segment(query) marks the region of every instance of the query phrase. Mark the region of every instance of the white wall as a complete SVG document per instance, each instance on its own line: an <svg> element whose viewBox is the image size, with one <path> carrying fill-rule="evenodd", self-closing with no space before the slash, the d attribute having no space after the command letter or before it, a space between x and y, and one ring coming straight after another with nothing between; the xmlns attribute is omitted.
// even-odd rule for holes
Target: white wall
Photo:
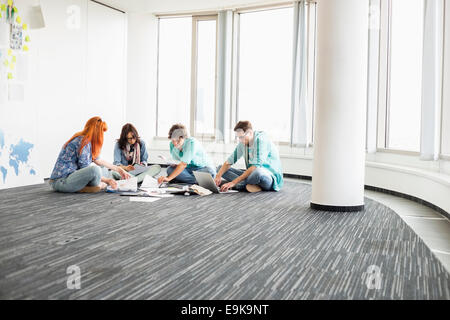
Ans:
<svg viewBox="0 0 450 320"><path fill-rule="evenodd" d="M41 0L46 26L34 32L33 50L37 57L36 61L38 74L35 85L39 93L37 102L39 127L38 131L41 171L45 177L49 177L61 147L75 132L82 130L86 121L93 116L101 116L107 123L109 128L105 135L104 144L101 157L112 162L114 139L118 138L125 118L125 83L126 15L122 13L86 0ZM77 14L67 12L72 5L79 9L79 26L77 26Z"/></svg>
<svg viewBox="0 0 450 320"><path fill-rule="evenodd" d="M20 186L42 182L42 178L49 177L62 146L74 133L82 130L87 120L94 116L101 116L108 125L101 156L112 163L115 139L119 138L121 128L125 121L126 111L126 55L127 19L126 14L87 0L40 0L46 27L28 31L31 38L29 53L16 52L13 54L24 54L29 60L29 78L25 85L25 99L21 102L0 103L0 128L7 137L8 146L2 148L0 156L0 168L8 168L8 177L14 178L4 183L0 171L0 188ZM34 175L26 174L17 178L11 173L13 169L9 164L10 155L5 155L9 145L21 138L34 144L30 162L38 173ZM28 23L26 13L31 6L37 3L33 0L23 0L16 3L23 21ZM23 171L31 171L31 166L23 166Z"/></svg>
<svg viewBox="0 0 450 320"><path fill-rule="evenodd" d="M119 138L121 129L124 123L126 111L125 107L126 99L126 80L127 75L126 68L126 51L127 23L125 14L90 1L88 1L88 13L87 52L86 107L83 119L87 119L97 114L108 124L108 130L105 134L104 143L102 150L102 157L111 162L113 161L114 140Z"/></svg>
<svg viewBox="0 0 450 320"><path fill-rule="evenodd" d="M43 177L40 167L40 156L42 153L39 146L37 118L38 120L38 102L39 92L34 83L39 82L38 73L37 62L39 58L36 51L33 49L36 42L36 35L30 29L22 33L31 37L31 44L25 43L32 49L26 53L22 50L13 50L12 56L21 57L22 61L17 60L15 69L6 68L3 64L5 60L13 61L7 53L10 47L9 40L1 44L0 91L0 135L4 135L4 140L0 145L0 181L0 189L38 183L42 182ZM17 161L19 169L17 175L11 162L13 155L12 145L17 145L21 140L34 146L28 150L27 156L21 157L29 161ZM22 87L24 94L23 99L12 101L8 98L8 86L17 85ZM26 10L32 0L24 0L16 3L19 15L22 19L23 23L27 23ZM26 79L20 79L14 71L21 67L25 67ZM7 28L6 37L5 39L9 39L9 26L5 21L3 12L3 16L1 20L2 28ZM10 80L7 80L6 74L11 71L14 77ZM5 170L6 176L2 175Z"/></svg>
<svg viewBox="0 0 450 320"><path fill-rule="evenodd" d="M156 133L156 103L157 81L157 37L158 21L156 17L150 14L133 13L128 15L128 52L127 59L128 63L127 90L127 106L126 121L132 123L137 129L141 137L146 141L150 141Z"/></svg>

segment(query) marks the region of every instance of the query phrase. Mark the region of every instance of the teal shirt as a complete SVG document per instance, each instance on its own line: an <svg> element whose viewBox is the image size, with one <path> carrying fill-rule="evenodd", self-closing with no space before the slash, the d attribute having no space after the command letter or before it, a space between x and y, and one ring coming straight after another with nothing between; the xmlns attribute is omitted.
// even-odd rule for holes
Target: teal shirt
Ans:
<svg viewBox="0 0 450 320"><path fill-rule="evenodd" d="M280 190L284 183L281 163L278 151L276 147L269 139L265 133L261 131L254 131L254 137L253 146L246 147L243 143L240 142L228 159L227 162L232 165L238 161L243 155L249 155L244 157L247 169L253 166L266 168L271 174L274 180L273 186L273 190L278 191Z"/></svg>
<svg viewBox="0 0 450 320"><path fill-rule="evenodd" d="M188 168L195 168L208 166L212 166L212 164L204 149L199 141L194 138L190 137L185 139L181 150L175 148L172 142L170 142L170 152L173 159L179 161L186 163Z"/></svg>

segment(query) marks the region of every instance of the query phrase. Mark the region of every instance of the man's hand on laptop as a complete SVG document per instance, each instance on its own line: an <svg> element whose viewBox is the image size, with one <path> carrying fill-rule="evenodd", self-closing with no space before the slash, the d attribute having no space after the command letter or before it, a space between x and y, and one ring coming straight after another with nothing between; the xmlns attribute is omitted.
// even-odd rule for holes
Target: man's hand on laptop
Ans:
<svg viewBox="0 0 450 320"><path fill-rule="evenodd" d="M222 181L222 177L218 175L217 174L214 180L216 185L216 186L220 187L221 181Z"/></svg>
<svg viewBox="0 0 450 320"><path fill-rule="evenodd" d="M235 183L233 182L229 182L223 185L222 186L220 189L221 192L225 192L229 190L230 189L235 186Z"/></svg>

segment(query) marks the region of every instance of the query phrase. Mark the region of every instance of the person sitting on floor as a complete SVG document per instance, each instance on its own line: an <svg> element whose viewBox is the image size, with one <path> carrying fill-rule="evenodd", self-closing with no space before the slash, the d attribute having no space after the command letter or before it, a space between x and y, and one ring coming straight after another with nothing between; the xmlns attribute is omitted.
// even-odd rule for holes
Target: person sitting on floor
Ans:
<svg viewBox="0 0 450 320"><path fill-rule="evenodd" d="M235 133L239 143L234 151L223 165L218 167L218 172L215 179L216 186L220 186L222 182L222 177L228 182L221 186L221 192L232 188L239 190L246 190L250 192L258 192L262 190L267 191L271 190L275 191L279 191L283 185L283 177L281 164L277 148L263 131L253 131L250 121L239 121L234 128ZM231 168L243 155L245 160L246 170Z"/></svg>
<svg viewBox="0 0 450 320"><path fill-rule="evenodd" d="M169 131L168 139L171 139L170 146L170 152L173 159L181 162L177 165L168 167L167 172L168 176L162 176L158 178L158 183L168 182L173 181L182 183L195 184L196 180L193 172L198 171L207 172L211 174L214 179L216 171L200 142L193 137L189 137L186 127L181 124L174 124Z"/></svg>
<svg viewBox="0 0 450 320"><path fill-rule="evenodd" d="M135 170L134 165L138 164L146 166L148 159L148 154L145 142L140 137L135 127L131 124L127 122L122 128L121 134L114 147L114 160L113 164L119 166L128 172ZM136 176L138 183L142 182L146 175L155 176L160 173L161 169L160 165L153 165L148 167L145 171ZM121 179L121 176L114 171L112 176L116 179Z"/></svg>
<svg viewBox="0 0 450 320"><path fill-rule="evenodd" d="M106 161L99 158L103 143L104 133L107 129L107 124L99 117L93 117L87 121L83 130L75 134L65 143L60 152L50 178L50 184L53 189L58 192L97 192L106 188L108 184L114 189L118 188L114 179L102 176L102 170L99 166L103 166L116 172L124 179L131 177L126 171L119 167L111 164Z"/></svg>

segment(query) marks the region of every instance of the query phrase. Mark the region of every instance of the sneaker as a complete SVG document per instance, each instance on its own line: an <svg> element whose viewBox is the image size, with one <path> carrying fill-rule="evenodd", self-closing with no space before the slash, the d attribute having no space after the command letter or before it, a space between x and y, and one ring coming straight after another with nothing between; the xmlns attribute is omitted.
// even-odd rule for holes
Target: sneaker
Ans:
<svg viewBox="0 0 450 320"><path fill-rule="evenodd" d="M258 185L247 184L246 186L246 190L249 192L253 193L262 191L262 188Z"/></svg>

